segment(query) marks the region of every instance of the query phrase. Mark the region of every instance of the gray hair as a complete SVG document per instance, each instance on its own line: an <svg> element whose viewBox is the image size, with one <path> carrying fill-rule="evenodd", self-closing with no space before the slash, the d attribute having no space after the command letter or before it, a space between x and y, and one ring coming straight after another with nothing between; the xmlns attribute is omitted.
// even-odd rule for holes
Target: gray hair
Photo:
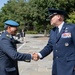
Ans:
<svg viewBox="0 0 75 75"><path fill-rule="evenodd" d="M4 25L4 29L7 30L8 26L9 25Z"/></svg>

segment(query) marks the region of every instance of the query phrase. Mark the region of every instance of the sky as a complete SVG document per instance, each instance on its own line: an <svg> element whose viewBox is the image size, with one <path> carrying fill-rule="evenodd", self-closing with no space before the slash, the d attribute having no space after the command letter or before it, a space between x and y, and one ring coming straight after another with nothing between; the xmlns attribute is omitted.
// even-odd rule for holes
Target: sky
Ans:
<svg viewBox="0 0 75 75"><path fill-rule="evenodd" d="M8 0L0 0L0 9L4 6L5 2L6 4Z"/></svg>

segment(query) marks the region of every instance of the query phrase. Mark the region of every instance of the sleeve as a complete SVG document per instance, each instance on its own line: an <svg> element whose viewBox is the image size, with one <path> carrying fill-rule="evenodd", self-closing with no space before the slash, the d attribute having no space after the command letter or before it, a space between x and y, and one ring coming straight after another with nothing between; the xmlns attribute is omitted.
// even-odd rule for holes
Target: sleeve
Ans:
<svg viewBox="0 0 75 75"><path fill-rule="evenodd" d="M39 52L38 54L41 60L42 56Z"/></svg>
<svg viewBox="0 0 75 75"><path fill-rule="evenodd" d="M31 61L31 54L21 53L17 52L17 50L15 50L15 49L11 43L8 39L4 38L5 39L0 40L0 47L3 52L8 56L14 60L20 61L24 61L29 62Z"/></svg>
<svg viewBox="0 0 75 75"><path fill-rule="evenodd" d="M42 59L51 53L53 49L52 45L52 41L50 37L49 38L47 45L39 52L41 54L42 58L40 59ZM51 36L51 31L50 34Z"/></svg>

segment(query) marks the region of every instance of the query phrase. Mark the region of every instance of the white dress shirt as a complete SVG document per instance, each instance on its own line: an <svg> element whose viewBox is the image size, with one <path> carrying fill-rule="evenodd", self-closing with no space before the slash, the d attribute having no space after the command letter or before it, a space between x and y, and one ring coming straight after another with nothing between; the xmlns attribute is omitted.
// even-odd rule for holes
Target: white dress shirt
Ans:
<svg viewBox="0 0 75 75"><path fill-rule="evenodd" d="M59 30L59 34L64 24L64 22L63 22L58 26Z"/></svg>

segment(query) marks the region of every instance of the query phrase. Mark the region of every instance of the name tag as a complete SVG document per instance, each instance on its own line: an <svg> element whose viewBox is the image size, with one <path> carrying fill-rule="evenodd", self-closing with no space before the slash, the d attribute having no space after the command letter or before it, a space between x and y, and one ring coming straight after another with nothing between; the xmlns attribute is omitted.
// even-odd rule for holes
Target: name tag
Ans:
<svg viewBox="0 0 75 75"><path fill-rule="evenodd" d="M65 33L63 33L61 37L62 38L71 38L71 33L69 32Z"/></svg>

